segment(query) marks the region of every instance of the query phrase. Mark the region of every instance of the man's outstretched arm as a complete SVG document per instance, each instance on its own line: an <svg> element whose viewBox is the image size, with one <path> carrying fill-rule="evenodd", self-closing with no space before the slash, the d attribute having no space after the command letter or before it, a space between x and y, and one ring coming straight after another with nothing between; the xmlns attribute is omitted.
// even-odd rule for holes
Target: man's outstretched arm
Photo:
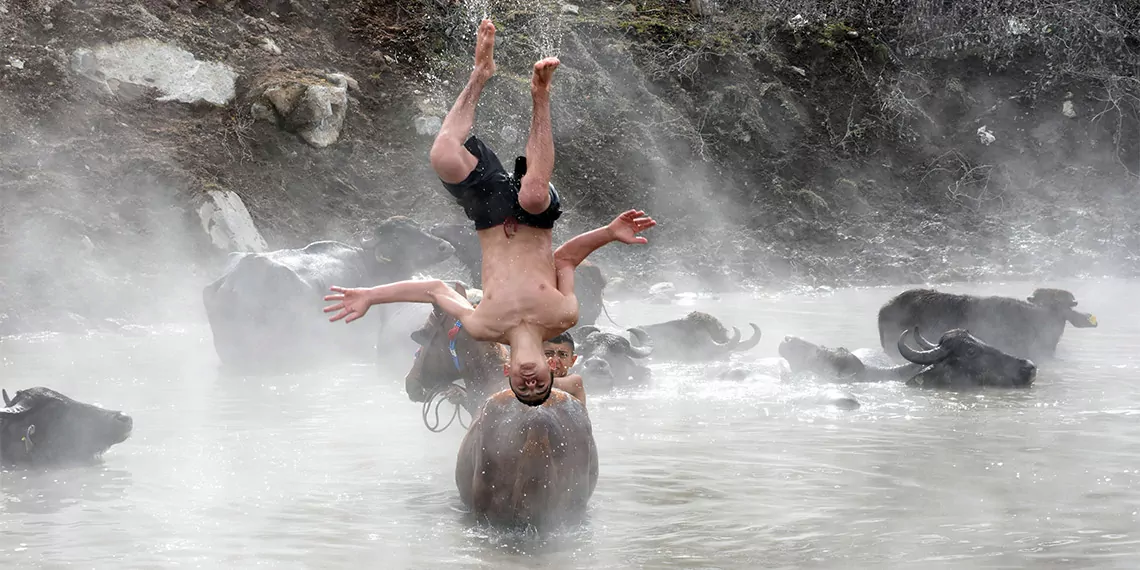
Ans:
<svg viewBox="0 0 1140 570"><path fill-rule="evenodd" d="M328 295L323 298L327 301L340 301L339 303L326 307L323 312L328 313L339 310L341 311L329 319L331 323L341 319L348 323L363 316L372 305L399 302L412 302L433 303L439 306L443 311L457 319L463 320L475 311L466 298L440 280L409 281L391 283L369 288L345 288L334 286L330 289L341 294Z"/></svg>
<svg viewBox="0 0 1140 570"><path fill-rule="evenodd" d="M642 211L638 210L629 210L616 217L610 224L579 235L566 242L555 251L554 256L556 269L560 272L567 269L573 270L593 252L599 248L613 241L619 241L629 244L644 244L648 241L643 237L636 237L635 234L655 226L656 222Z"/></svg>

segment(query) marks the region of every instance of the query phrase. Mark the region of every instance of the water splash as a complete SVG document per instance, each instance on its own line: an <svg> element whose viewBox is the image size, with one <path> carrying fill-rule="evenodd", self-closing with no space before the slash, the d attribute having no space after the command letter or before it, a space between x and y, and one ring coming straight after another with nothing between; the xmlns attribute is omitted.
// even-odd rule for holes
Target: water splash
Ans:
<svg viewBox="0 0 1140 570"><path fill-rule="evenodd" d="M464 3L468 19L476 28L481 21L490 17L492 5L492 0L469 0Z"/></svg>
<svg viewBox="0 0 1140 570"><path fill-rule="evenodd" d="M563 16L559 4L546 2L540 5L540 10L544 13L539 17L534 19L532 35L535 39L535 46L540 58L559 56L564 30Z"/></svg>
<svg viewBox="0 0 1140 570"><path fill-rule="evenodd" d="M520 39L527 50L533 51L536 59L560 55L563 34L565 27L561 2L543 1L527 5L527 9L535 11L535 16L530 21ZM465 15L470 25L472 37L482 20L492 17L507 0L468 0L464 2Z"/></svg>

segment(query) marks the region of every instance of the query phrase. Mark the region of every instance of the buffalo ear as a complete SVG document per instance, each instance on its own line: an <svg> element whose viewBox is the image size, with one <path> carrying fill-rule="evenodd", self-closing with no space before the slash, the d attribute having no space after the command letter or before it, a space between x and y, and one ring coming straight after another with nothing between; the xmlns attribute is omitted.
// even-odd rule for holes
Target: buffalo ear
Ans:
<svg viewBox="0 0 1140 570"><path fill-rule="evenodd" d="M412 340L421 346L426 346L430 339L428 337L426 329L421 329L413 332L410 336Z"/></svg>

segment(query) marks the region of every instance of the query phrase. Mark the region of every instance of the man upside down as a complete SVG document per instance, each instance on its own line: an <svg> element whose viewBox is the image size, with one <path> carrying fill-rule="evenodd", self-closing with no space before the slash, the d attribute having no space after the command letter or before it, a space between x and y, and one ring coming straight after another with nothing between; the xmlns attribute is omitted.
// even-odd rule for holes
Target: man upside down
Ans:
<svg viewBox="0 0 1140 570"><path fill-rule="evenodd" d="M531 82L533 114L526 156L516 159L514 176L507 173L494 152L475 136L470 136L479 97L487 81L494 75L494 25L485 19L478 28L474 71L444 121L430 152L431 165L444 185L474 224L482 246L483 298L476 308L463 296L440 280L396 282L369 288L330 287L336 293L323 299L338 302L324 309L325 313L340 311L329 320L349 323L363 316L371 305L398 302L433 303L461 322L464 329L476 340L504 343L511 346L508 373L510 388L519 401L532 407L544 404L554 386L554 376L543 349L543 340L555 338L577 323L579 307L574 290L574 270L589 254L608 243L645 244L647 239L635 235L657 224L641 210L627 210L605 226L576 236L552 252L552 227L561 214L560 198L550 180L553 173L554 150L550 114L550 87L560 60L552 57L535 62Z"/></svg>

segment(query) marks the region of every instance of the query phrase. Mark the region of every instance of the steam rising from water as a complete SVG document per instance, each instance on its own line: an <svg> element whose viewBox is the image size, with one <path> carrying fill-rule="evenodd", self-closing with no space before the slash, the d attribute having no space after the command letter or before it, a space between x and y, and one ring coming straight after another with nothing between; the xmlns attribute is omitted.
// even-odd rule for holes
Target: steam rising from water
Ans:
<svg viewBox="0 0 1140 570"><path fill-rule="evenodd" d="M4 474L0 478L0 558L5 566L168 567L182 563L211 566L362 567L628 568L631 560L648 567L755 569L758 549L768 565L782 567L906 567L918 560L955 560L958 567L1078 564L1082 568L1123 568L1136 551L1140 429L1133 416L1140 407L1134 383L1140 359L1131 348L1140 334L1140 311L1128 299L1135 282L1065 283L1089 309L1106 316L1103 328L1066 331L1057 361L1026 391L955 394L912 390L895 383L848 386L864 405L853 413L796 404L793 397L818 387L759 375L741 382L716 381L715 374L728 365L760 370L786 333L849 348L877 345L873 313L897 288L849 289L829 294L761 299L740 295L686 307L619 302L613 309L618 320L657 322L697 309L713 313L732 326L756 320L765 330L761 346L726 363L706 366L653 362L654 387L591 397L588 404L599 451L600 475L586 524L563 535L540 538L489 530L464 516L455 491L454 466L462 429L430 434L421 423L418 404L407 401L400 376L370 364L333 366L319 371L257 378L218 376L208 330L199 321L135 337L100 334L85 338L10 339L2 367L13 384L33 377L70 395L132 413L139 427L132 439L111 449L100 466L63 471ZM951 289L1023 296L1034 284L995 284Z"/></svg>

